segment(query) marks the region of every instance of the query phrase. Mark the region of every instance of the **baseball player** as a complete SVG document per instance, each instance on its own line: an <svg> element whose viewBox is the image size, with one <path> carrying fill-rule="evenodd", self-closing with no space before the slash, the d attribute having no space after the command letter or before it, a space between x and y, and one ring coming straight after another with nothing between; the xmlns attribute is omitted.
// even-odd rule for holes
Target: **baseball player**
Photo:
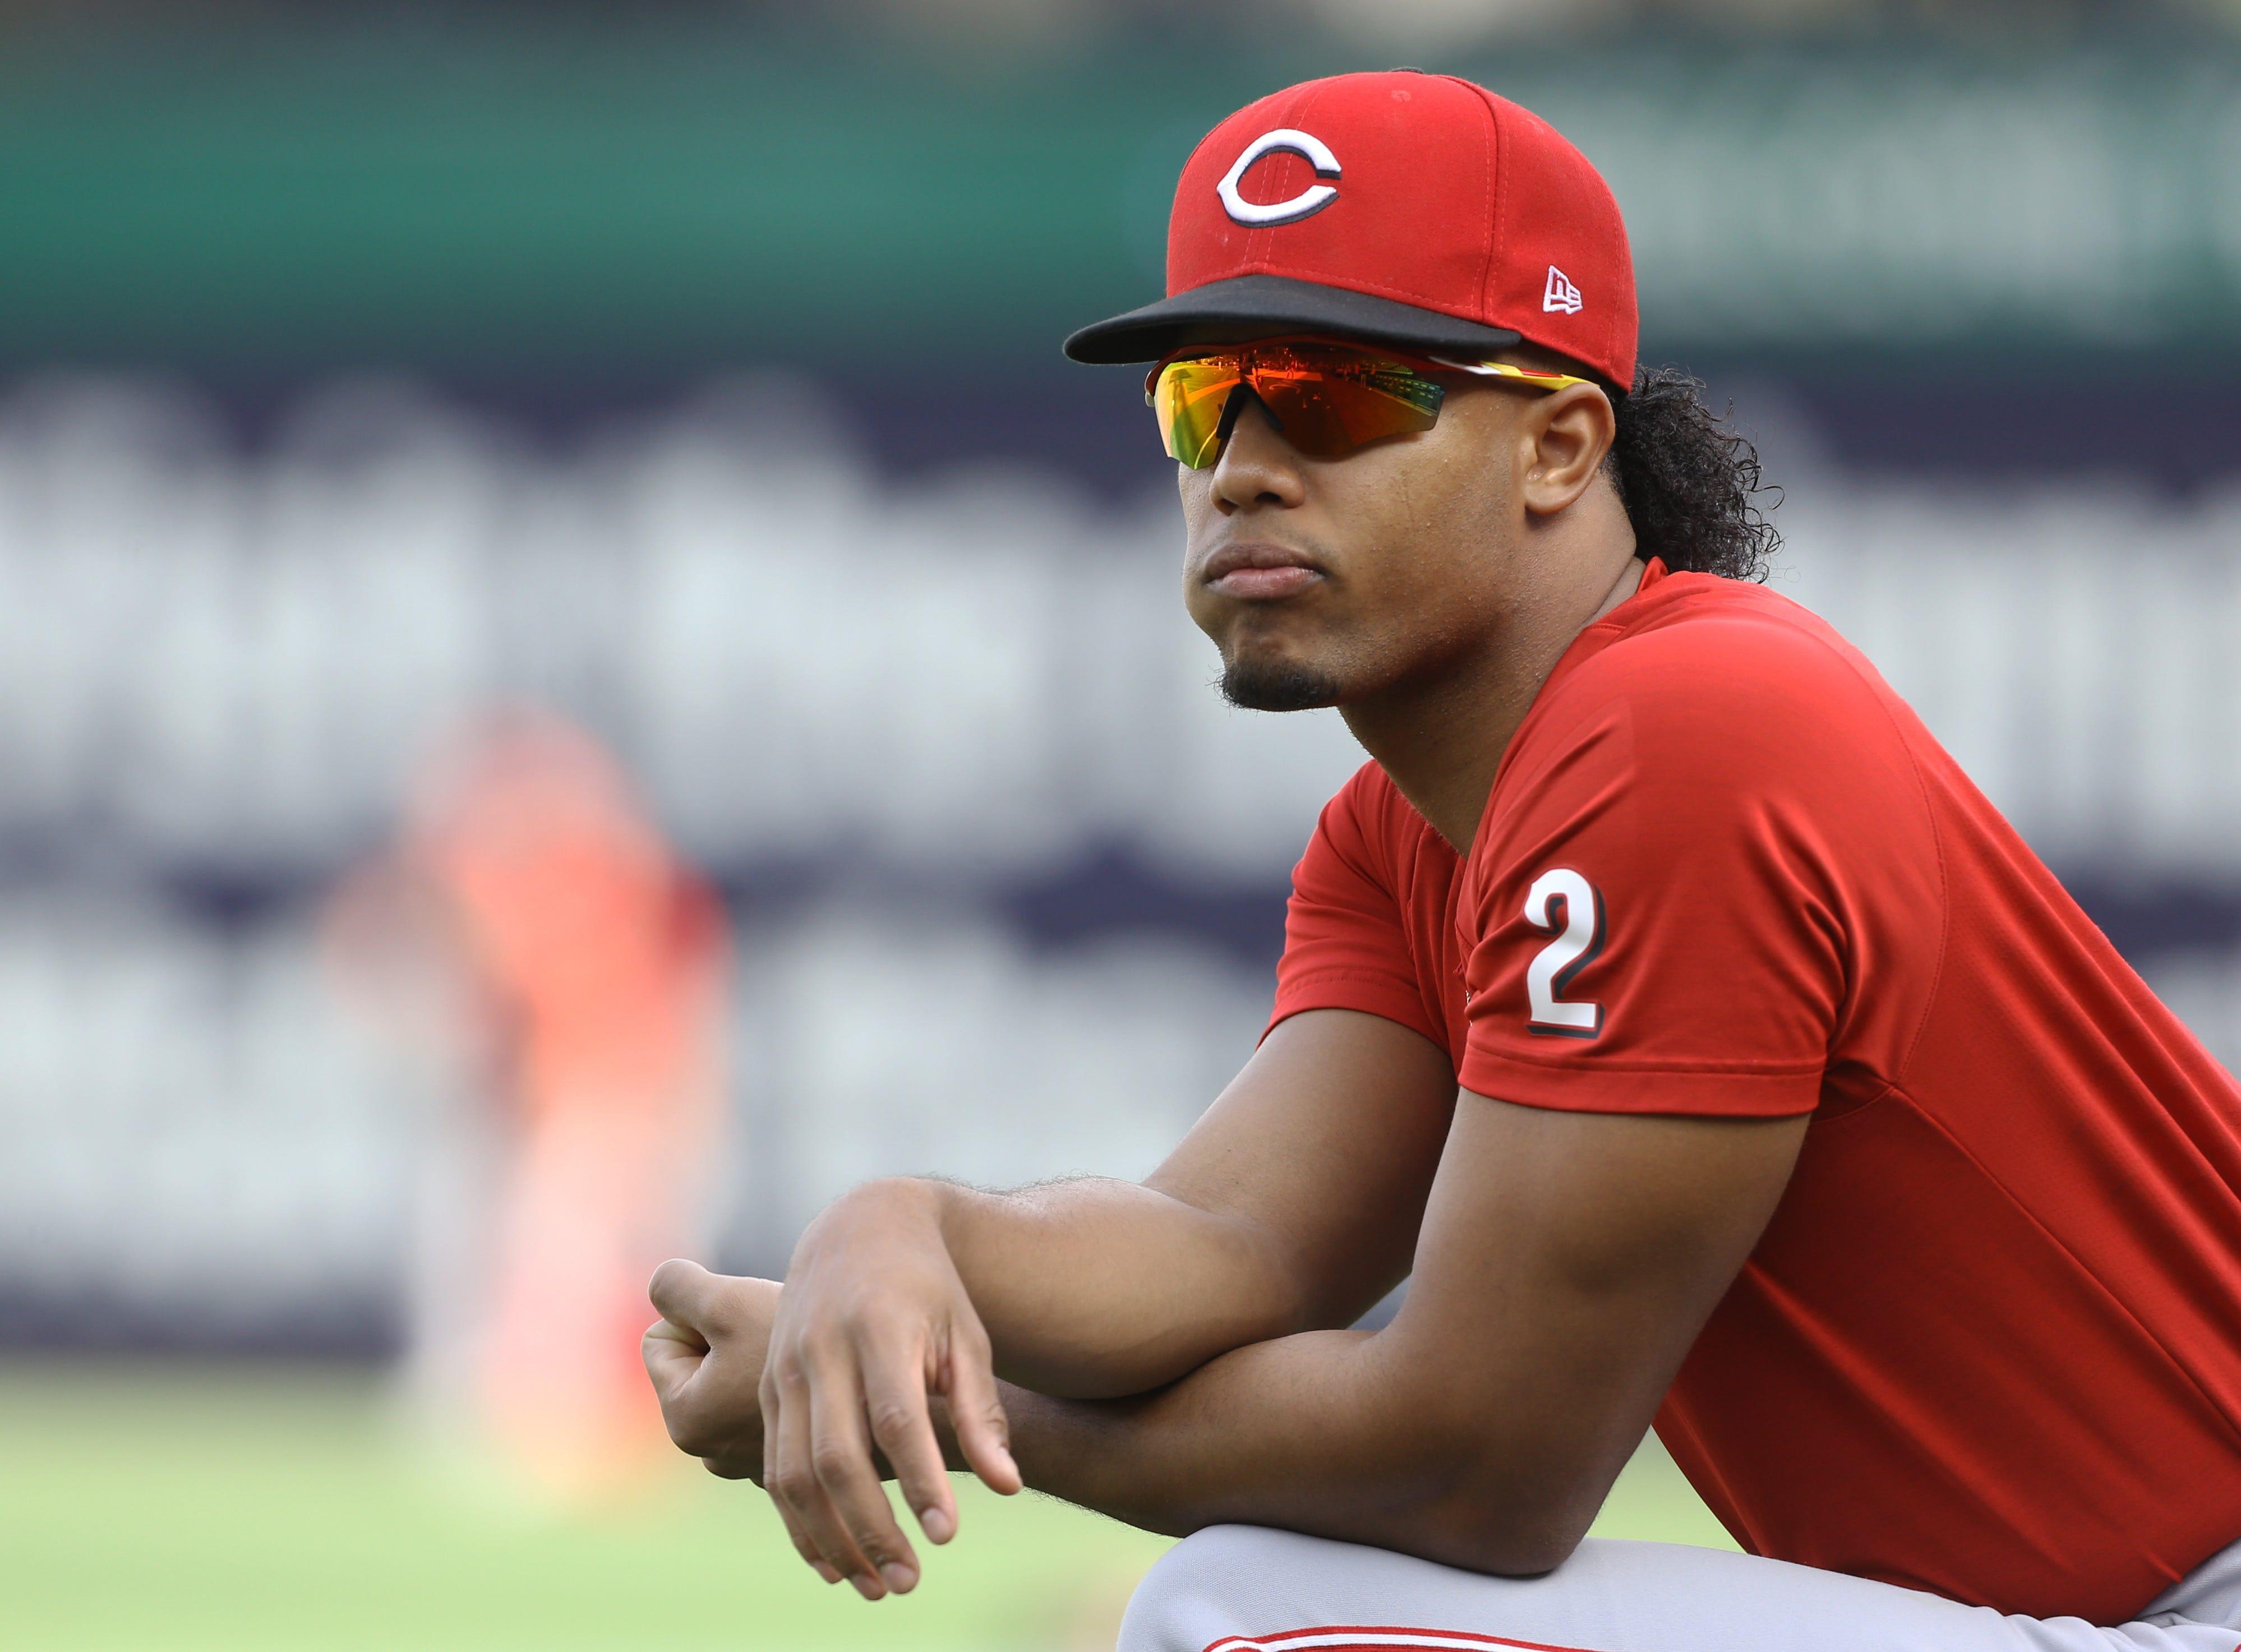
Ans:
<svg viewBox="0 0 2241 1652"><path fill-rule="evenodd" d="M1371 759L1325 809L1295 873L1272 1020L1256 1053L1164 1165L1141 1185L1086 1180L999 1194L920 1179L878 1181L837 1201L803 1235L784 1285L665 1265L646 1358L676 1441L718 1472L762 1481L806 1562L872 1598L913 1587L920 1563L880 1486L891 1475L932 1542L956 1529L946 1463L1184 1537L1141 1586L1121 1631L1125 1652L1516 1647L1602 1652L2070 1652L2241 1646L2241 1093L2126 965L1866 660L1815 617L1756 583L1769 537L1749 506L1756 468L1678 375L1639 371L1631 257L1612 195L1582 155L1529 111L1460 79L1394 71L1295 85L1225 119L1188 160L1172 210L1167 298L1074 335L1076 360L1151 363L1147 395L1179 473L1187 608L1218 647L1231 700L1269 711L1335 705ZM1616 1475L1651 1423L1746 1554L1582 1539ZM1348 1328L1405 1275L1411 1290L1383 1329Z"/></svg>

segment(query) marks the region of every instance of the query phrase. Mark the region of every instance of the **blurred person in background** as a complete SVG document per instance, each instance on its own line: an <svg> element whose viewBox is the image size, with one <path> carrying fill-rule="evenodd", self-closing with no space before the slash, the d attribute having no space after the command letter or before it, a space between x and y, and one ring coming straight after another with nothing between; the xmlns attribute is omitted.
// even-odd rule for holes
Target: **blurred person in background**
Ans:
<svg viewBox="0 0 2241 1652"><path fill-rule="evenodd" d="M1120 1635L1127 1650L1528 1644L1606 1652L2132 1647L2232 1652L2241 1609L2241 1096L1861 656L1804 609L1757 586L1769 537L1750 505L1756 466L1677 374L1637 371L1632 262L1615 201L1586 159L1533 115L1464 81L1399 71L1309 83L1255 103L1215 128L1185 167L1170 225L1168 298L1074 335L1077 360L1157 363L1147 387L1181 472L1190 612L1221 648L1229 699L1263 711L1336 705L1373 759L1331 803L1296 871L1273 1022L1245 1071L1145 1186L1086 1180L994 1195L920 1179L870 1184L812 1224L782 1284L664 1266L646 1359L678 1441L718 1473L763 1481L805 1561L872 1599L914 1587L919 1566L879 1483L891 1474L933 1542L956 1530L945 1466L968 1467L1000 1492L1033 1486L1185 1539L1145 1581ZM1692 1481L1749 1554L1582 1540L1652 1416ZM1411 1293L1388 1328L1347 1328L1405 1275Z"/></svg>
<svg viewBox="0 0 2241 1652"><path fill-rule="evenodd" d="M399 843L341 887L330 913L331 947L345 983L457 1074L468 1107L436 1135L424 1180L408 1371L419 1399L440 1412L463 1412L552 1494L579 1502L627 1488L656 1456L663 1439L637 1364L644 1274L652 1262L694 1239L724 1081L721 1026L728 943L720 902L669 853L611 755L582 729L545 710L515 707L487 716L428 769Z"/></svg>

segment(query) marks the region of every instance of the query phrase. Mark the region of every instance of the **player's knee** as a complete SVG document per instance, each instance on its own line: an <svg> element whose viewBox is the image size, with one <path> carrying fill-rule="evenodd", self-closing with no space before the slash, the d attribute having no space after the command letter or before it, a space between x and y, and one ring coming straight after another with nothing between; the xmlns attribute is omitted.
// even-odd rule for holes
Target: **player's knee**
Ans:
<svg viewBox="0 0 2241 1652"><path fill-rule="evenodd" d="M1250 1611L1253 1600L1264 1598L1268 1578L1276 1568L1271 1550L1294 1540L1291 1534L1245 1526L1217 1526L1202 1530L1179 1542L1150 1569L1130 1599L1120 1631L1116 1652L1199 1652L1215 1640L1249 1630L1242 1620Z"/></svg>

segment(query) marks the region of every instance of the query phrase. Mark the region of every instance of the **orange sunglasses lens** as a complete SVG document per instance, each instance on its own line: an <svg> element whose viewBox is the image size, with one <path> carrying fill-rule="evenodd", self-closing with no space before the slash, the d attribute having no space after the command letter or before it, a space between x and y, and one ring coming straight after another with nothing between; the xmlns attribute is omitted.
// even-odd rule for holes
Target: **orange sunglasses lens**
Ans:
<svg viewBox="0 0 2241 1652"><path fill-rule="evenodd" d="M1191 469L1207 469L1217 461L1228 431L1225 418L1234 391L1241 385L1250 389L1288 442L1308 458L1338 458L1374 440L1433 429L1446 392L1440 382L1395 362L1342 347L1280 343L1171 360L1154 370L1146 387L1168 455Z"/></svg>

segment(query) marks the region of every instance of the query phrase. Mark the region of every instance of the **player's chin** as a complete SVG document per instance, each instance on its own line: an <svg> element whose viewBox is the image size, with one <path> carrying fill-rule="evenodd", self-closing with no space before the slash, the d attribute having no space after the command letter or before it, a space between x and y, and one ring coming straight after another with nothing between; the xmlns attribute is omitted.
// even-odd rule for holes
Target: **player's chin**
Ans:
<svg viewBox="0 0 2241 1652"><path fill-rule="evenodd" d="M1224 699L1234 706L1254 711L1281 712L1328 707L1340 703L1343 687L1334 673L1293 654L1268 650L1250 649L1233 652L1227 657L1220 686Z"/></svg>

